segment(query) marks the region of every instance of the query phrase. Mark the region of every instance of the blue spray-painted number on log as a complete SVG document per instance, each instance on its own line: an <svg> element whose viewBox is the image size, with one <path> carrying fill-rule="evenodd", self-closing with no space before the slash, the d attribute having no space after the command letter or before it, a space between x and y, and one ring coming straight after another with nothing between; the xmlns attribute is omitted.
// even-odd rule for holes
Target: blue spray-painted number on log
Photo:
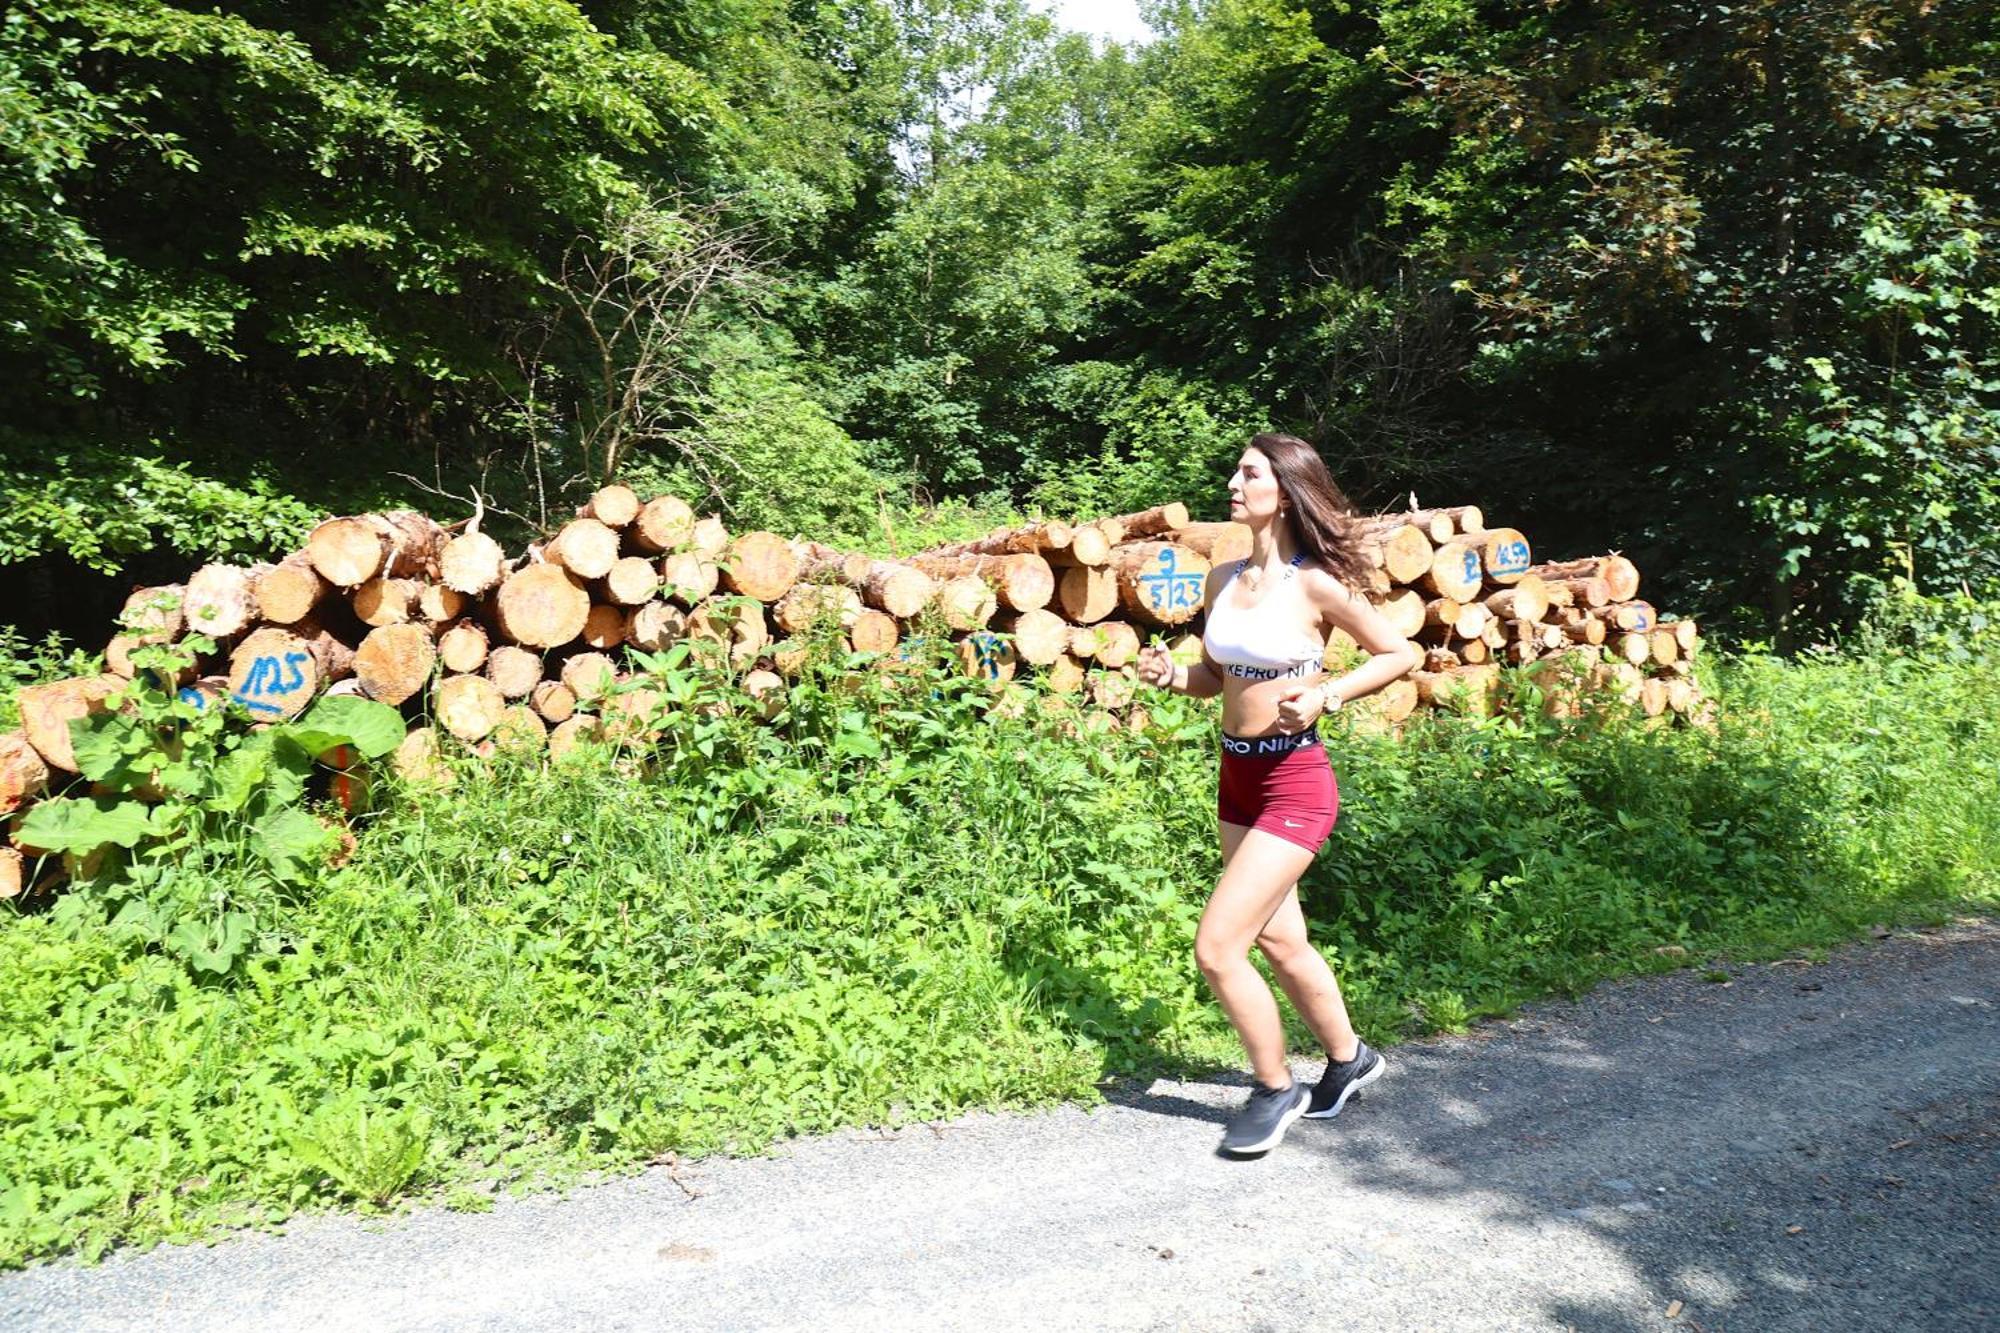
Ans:
<svg viewBox="0 0 2000 1333"><path fill-rule="evenodd" d="M1201 605L1203 590L1203 578L1200 574L1179 572L1177 551L1169 547L1160 551L1158 559L1159 569L1157 573L1141 575L1138 579L1149 607L1156 611L1198 609Z"/></svg>
<svg viewBox="0 0 2000 1333"><path fill-rule="evenodd" d="M1468 546L1462 550L1463 562L1463 580L1469 583L1477 583L1481 577L1481 569L1478 553Z"/></svg>
<svg viewBox="0 0 2000 1333"><path fill-rule="evenodd" d="M982 632L972 636L976 663L990 681L999 679L1001 670L1001 642L996 636Z"/></svg>
<svg viewBox="0 0 2000 1333"><path fill-rule="evenodd" d="M1525 572L1529 568L1530 554L1527 542L1520 540L1513 540L1500 545L1496 552L1493 573L1501 575Z"/></svg>
<svg viewBox="0 0 2000 1333"><path fill-rule="evenodd" d="M306 688L306 679L299 665L310 659L310 654L303 652L287 653L282 659L274 655L262 655L254 661L242 688L231 697L254 711L284 713L284 704L268 702L270 698L284 699Z"/></svg>

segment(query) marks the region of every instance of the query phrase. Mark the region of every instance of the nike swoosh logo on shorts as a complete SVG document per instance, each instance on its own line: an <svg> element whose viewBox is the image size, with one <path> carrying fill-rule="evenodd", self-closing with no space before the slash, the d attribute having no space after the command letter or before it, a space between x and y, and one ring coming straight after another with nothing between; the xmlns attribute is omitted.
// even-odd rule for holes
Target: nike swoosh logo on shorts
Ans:
<svg viewBox="0 0 2000 1333"><path fill-rule="evenodd" d="M1302 828L1306 826L1301 822L1295 822L1286 818L1281 820L1285 826L1289 828Z"/></svg>

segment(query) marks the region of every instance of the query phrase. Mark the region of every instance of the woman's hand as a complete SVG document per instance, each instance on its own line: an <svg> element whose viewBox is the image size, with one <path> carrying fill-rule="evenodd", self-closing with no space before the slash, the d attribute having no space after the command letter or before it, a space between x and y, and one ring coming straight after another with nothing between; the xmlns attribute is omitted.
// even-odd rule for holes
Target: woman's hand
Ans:
<svg viewBox="0 0 2000 1333"><path fill-rule="evenodd" d="M1324 684L1295 683L1286 687L1280 697L1278 707L1278 718L1281 731L1288 734L1302 731L1316 723L1326 710L1327 698L1323 692Z"/></svg>
<svg viewBox="0 0 2000 1333"><path fill-rule="evenodd" d="M1166 649L1156 645L1149 645L1141 649L1136 662L1139 678L1144 682L1157 688L1172 689L1178 676L1178 669Z"/></svg>

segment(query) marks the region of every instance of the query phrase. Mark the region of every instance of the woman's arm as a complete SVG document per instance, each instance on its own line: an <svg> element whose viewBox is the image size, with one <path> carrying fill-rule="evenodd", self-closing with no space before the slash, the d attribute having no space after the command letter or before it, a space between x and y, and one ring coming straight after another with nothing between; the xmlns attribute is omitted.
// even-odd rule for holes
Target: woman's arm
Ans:
<svg viewBox="0 0 2000 1333"><path fill-rule="evenodd" d="M1326 572L1315 570L1308 573L1306 585L1309 596L1320 611L1324 622L1346 632L1370 657L1369 661L1333 680L1322 682L1321 688L1345 702L1372 694L1415 669L1423 660L1421 650L1398 631L1374 604Z"/></svg>

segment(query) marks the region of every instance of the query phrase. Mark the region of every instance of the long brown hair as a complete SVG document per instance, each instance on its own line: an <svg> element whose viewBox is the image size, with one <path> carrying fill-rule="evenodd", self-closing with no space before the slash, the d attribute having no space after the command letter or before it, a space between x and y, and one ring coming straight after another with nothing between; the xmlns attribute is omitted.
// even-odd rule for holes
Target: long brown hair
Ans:
<svg viewBox="0 0 2000 1333"><path fill-rule="evenodd" d="M1247 444L1265 455L1288 506L1288 515L1296 545L1357 595L1366 592L1371 567L1363 555L1351 523L1356 509L1336 483L1322 458L1310 444L1294 435L1273 432L1256 434Z"/></svg>

